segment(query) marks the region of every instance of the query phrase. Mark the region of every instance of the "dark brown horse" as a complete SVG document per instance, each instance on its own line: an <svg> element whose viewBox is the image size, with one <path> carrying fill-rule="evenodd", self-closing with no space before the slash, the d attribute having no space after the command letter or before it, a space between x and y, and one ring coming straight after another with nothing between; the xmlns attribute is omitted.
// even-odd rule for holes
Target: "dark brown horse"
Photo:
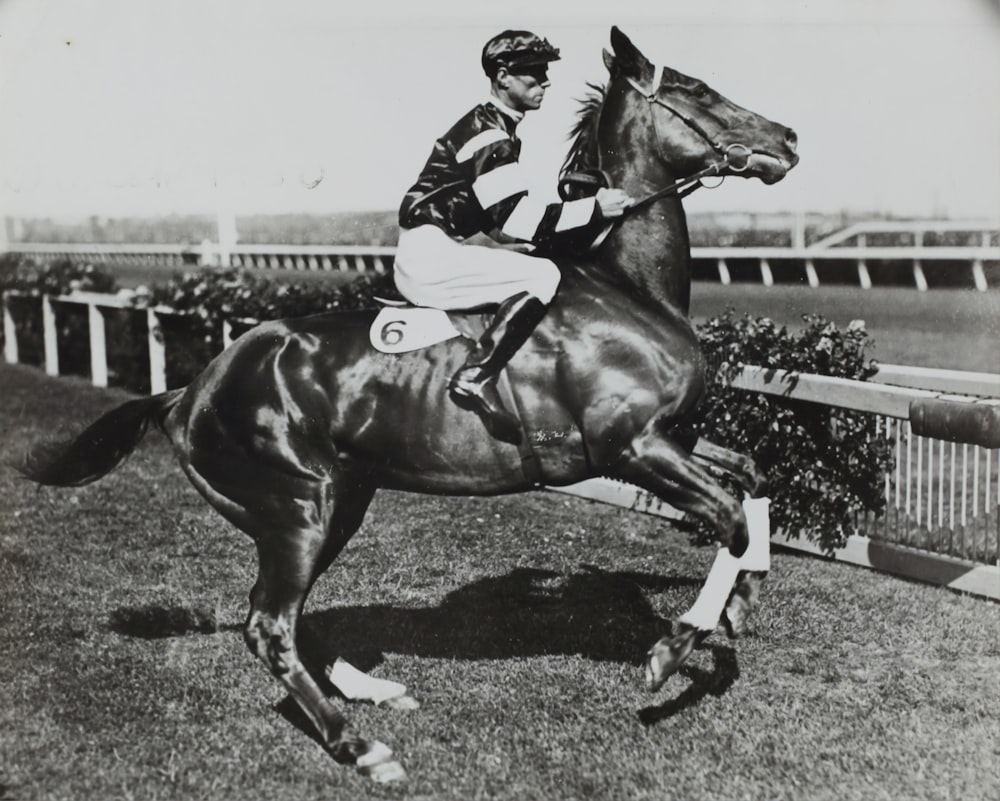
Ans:
<svg viewBox="0 0 1000 801"><path fill-rule="evenodd" d="M111 411L70 443L29 462L24 472L38 482L66 486L94 481L114 468L135 448L151 420L166 433L189 480L222 515L253 538L260 557L245 631L246 642L307 713L332 756L382 781L404 774L388 747L352 733L341 712L299 661L295 630L308 593L358 528L377 488L455 495L514 493L606 475L635 484L714 526L720 541L738 557L747 546L747 525L740 502L719 487L711 468L724 467L754 484L750 462L706 443L696 446L678 432L705 392L705 369L695 334L687 318L690 286L689 239L676 182L707 171L778 182L797 161L794 132L735 105L700 82L667 68L658 71L619 30L611 30L614 55L604 52L611 82L582 116L570 162L603 169L613 183L643 201L588 256L563 260L564 278L558 297L536 334L509 366L509 385L526 434L522 449L489 438L477 417L459 409L447 399L448 379L465 360L471 343L459 338L406 354L375 353L368 341L373 312L339 313L261 324L216 358L188 388L129 402ZM686 627L654 646L649 662L650 684L657 687L686 658L699 632ZM397 707L415 704L390 682L369 681L344 666L332 676L348 697L395 697Z"/></svg>

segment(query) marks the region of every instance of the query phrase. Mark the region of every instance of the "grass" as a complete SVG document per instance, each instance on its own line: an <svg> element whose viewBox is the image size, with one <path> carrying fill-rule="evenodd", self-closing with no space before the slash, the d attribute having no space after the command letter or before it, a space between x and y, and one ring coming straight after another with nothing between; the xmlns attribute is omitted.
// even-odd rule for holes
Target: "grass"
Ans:
<svg viewBox="0 0 1000 801"><path fill-rule="evenodd" d="M922 292L908 288L877 287L867 290L843 286L825 286L815 289L806 286L786 285L733 284L728 286L697 281L692 288L692 315L696 322L721 314L730 306L753 316L767 316L791 328L800 324L802 314L819 314L841 327L856 319L864 319L874 346L871 356L881 362L929 367L1000 373L1000 352L995 345L1000 339L1000 291L977 292L972 290L944 289Z"/></svg>
<svg viewBox="0 0 1000 801"><path fill-rule="evenodd" d="M471 499L380 494L362 530L315 589L304 621L303 648L315 665L341 654L363 669L406 683L424 706L408 714L353 704L349 711L359 731L390 743L411 773L406 785L378 787L332 762L310 737L279 686L245 650L240 632L255 568L251 544L205 505L180 475L162 438L152 433L142 451L97 485L71 490L36 489L3 467L0 484L0 799L550 799L989 799L998 797L1000 605L813 558L778 552L750 636L735 643L714 636L656 696L643 691L640 662L671 616L691 604L712 557L662 520L557 494ZM126 395L21 367L0 367L0 458L10 462L36 439L88 419Z"/></svg>

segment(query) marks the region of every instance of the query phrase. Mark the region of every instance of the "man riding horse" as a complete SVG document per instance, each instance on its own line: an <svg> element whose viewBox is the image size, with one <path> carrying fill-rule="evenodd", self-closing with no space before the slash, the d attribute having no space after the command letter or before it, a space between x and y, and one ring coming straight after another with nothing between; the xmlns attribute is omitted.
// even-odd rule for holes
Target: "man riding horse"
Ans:
<svg viewBox="0 0 1000 801"><path fill-rule="evenodd" d="M438 142L424 175L403 203L397 281L412 301L451 308L500 302L497 318L469 360L468 345L453 337L407 352L387 353L371 347L375 311L338 312L263 323L240 337L184 388L124 402L65 443L39 448L22 469L34 482L65 487L85 485L109 473L137 447L151 422L166 433L190 482L218 512L252 538L258 553L258 571L243 632L246 644L308 716L320 741L334 758L381 782L402 779L406 773L388 746L354 731L331 692L299 657L297 634L307 595L360 528L377 490L463 495L492 495L533 490L537 475L554 487L602 475L634 485L712 526L722 546L697 602L650 650L645 660L648 689L657 690L721 622L736 633L768 563L766 498L741 501L722 487L715 474L728 475L747 493L759 496L760 474L749 459L704 441L689 442L684 428L706 389L706 365L689 318L692 255L680 189L700 175L739 175L775 184L798 162L796 132L737 105L698 80L666 66L658 68L617 28L611 28L611 51L603 52L610 81L581 114L568 165L598 168L637 200L633 203L620 191L602 193L596 200L543 206L530 203L517 171L516 117L541 103L555 49L531 33L505 33L488 43L483 58L495 92ZM611 218L618 224L588 257L564 261L562 280L551 261L459 244L472 233L497 227L538 246L578 233L576 246ZM452 382L494 430L513 437L511 420L494 395L494 377L536 326L533 347L522 350L511 376L531 455L487 435L479 420L440 400L433 388ZM337 657L326 676L346 696L413 709L416 702L401 685L345 668ZM560 297L545 312L558 284Z"/></svg>
<svg viewBox="0 0 1000 801"><path fill-rule="evenodd" d="M462 368L455 373L448 387L456 404L477 413L492 436L515 445L521 441L520 423L502 404L495 385L500 372L530 336L555 296L561 277L558 267L549 259L511 249L464 244L475 233L547 248L562 240L591 241L629 206L632 199L619 189L603 188L593 197L547 204L529 195L526 177L518 161L521 144L515 128L526 112L540 107L548 84L548 63L559 59L559 51L545 39L526 31L507 30L489 40L482 51L482 66L491 83L491 96L462 117L437 141L417 181L405 195L399 212L400 232L395 263L395 283L402 296L417 305L449 310L497 306L493 318Z"/></svg>

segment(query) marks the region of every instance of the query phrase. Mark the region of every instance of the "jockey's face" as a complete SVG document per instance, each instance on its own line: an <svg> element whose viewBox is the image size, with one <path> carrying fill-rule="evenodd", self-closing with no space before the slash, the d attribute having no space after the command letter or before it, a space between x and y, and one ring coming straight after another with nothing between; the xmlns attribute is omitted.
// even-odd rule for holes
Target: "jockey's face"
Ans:
<svg viewBox="0 0 1000 801"><path fill-rule="evenodd" d="M502 67L497 76L499 88L506 95L500 98L512 109L523 112L538 109L544 98L545 91L550 84L547 74L547 65L541 65L530 67L522 67L513 72Z"/></svg>

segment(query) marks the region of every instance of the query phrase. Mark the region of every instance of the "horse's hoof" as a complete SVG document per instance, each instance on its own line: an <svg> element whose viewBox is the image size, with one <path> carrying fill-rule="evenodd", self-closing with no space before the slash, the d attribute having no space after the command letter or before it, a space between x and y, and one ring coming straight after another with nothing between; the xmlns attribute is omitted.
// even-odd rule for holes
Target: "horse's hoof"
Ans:
<svg viewBox="0 0 1000 801"><path fill-rule="evenodd" d="M722 620L728 639L737 639L745 634L748 629L748 622L751 610L750 604L741 595L733 595L722 616Z"/></svg>
<svg viewBox="0 0 1000 801"><path fill-rule="evenodd" d="M410 711L420 709L420 703L414 698L407 694L401 695L385 699L377 705L381 707L399 711Z"/></svg>
<svg viewBox="0 0 1000 801"><path fill-rule="evenodd" d="M361 774L370 778L374 781L381 783L387 783L401 781L406 779L406 773L404 767L393 757L393 753L386 744L373 740L368 751L357 758L356 767Z"/></svg>
<svg viewBox="0 0 1000 801"><path fill-rule="evenodd" d="M689 656L697 641L697 630L678 623L679 633L669 638L665 637L660 640L650 649L646 666L646 684L649 691L654 692L660 689L669 677L676 672Z"/></svg>
<svg viewBox="0 0 1000 801"><path fill-rule="evenodd" d="M727 635L731 639L736 639L746 634L749 629L749 621L758 601L761 585L767 573L763 571L748 571L741 573L722 615L722 622Z"/></svg>

